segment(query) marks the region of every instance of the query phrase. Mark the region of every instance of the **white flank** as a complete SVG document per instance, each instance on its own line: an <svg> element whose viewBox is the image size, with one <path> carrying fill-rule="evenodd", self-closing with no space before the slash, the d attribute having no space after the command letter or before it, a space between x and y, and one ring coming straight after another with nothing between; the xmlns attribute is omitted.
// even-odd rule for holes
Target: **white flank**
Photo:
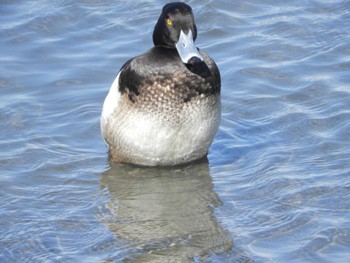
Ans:
<svg viewBox="0 0 350 263"><path fill-rule="evenodd" d="M103 106L100 122L101 133L104 139L105 139L105 128L107 124L109 118L116 108L118 104L119 98L120 100L121 95L119 91L119 81L120 71L112 84L112 85L106 98L105 99Z"/></svg>

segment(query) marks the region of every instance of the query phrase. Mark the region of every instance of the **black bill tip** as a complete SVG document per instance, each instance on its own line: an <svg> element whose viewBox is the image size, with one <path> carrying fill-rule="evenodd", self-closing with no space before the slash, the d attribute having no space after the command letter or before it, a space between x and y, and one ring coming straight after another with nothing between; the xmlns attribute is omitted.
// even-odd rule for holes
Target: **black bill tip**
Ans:
<svg viewBox="0 0 350 263"><path fill-rule="evenodd" d="M211 72L205 62L200 59L199 57L194 56L192 57L191 57L185 65L191 72L200 76L203 78L207 78L207 77L211 76Z"/></svg>

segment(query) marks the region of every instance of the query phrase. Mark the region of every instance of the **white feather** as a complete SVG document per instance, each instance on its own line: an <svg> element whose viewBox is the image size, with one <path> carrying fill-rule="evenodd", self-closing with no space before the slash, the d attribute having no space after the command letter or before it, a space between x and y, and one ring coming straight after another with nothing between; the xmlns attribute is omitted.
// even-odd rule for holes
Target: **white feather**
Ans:
<svg viewBox="0 0 350 263"><path fill-rule="evenodd" d="M103 106L100 122L101 133L106 143L108 144L106 140L105 134L105 130L108 123L108 121L111 115L116 109L121 96L120 92L119 91L119 81L120 71L119 73L112 84L112 85L106 98L105 99Z"/></svg>

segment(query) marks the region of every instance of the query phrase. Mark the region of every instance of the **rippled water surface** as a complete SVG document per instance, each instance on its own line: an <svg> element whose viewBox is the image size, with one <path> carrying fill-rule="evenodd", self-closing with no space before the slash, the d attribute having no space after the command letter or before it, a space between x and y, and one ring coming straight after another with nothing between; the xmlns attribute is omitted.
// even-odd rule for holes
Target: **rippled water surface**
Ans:
<svg viewBox="0 0 350 263"><path fill-rule="evenodd" d="M110 164L99 131L99 117L103 101L118 70L127 59L144 52L152 46L151 35L164 1L41 0L37 1L0 0L0 198L0 262L277 262L349 262L350 250L350 1L232 1L226 0L186 1L193 7L199 33L197 44L215 59L222 74L222 123L206 161L175 168L141 168L124 165Z"/></svg>

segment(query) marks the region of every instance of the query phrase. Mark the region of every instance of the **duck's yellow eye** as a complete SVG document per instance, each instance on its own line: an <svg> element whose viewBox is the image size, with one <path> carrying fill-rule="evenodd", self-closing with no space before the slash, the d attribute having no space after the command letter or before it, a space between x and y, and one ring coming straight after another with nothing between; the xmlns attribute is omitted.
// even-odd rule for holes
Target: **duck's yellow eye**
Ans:
<svg viewBox="0 0 350 263"><path fill-rule="evenodd" d="M168 26L172 26L173 23L172 20L168 19L167 20L166 22Z"/></svg>

